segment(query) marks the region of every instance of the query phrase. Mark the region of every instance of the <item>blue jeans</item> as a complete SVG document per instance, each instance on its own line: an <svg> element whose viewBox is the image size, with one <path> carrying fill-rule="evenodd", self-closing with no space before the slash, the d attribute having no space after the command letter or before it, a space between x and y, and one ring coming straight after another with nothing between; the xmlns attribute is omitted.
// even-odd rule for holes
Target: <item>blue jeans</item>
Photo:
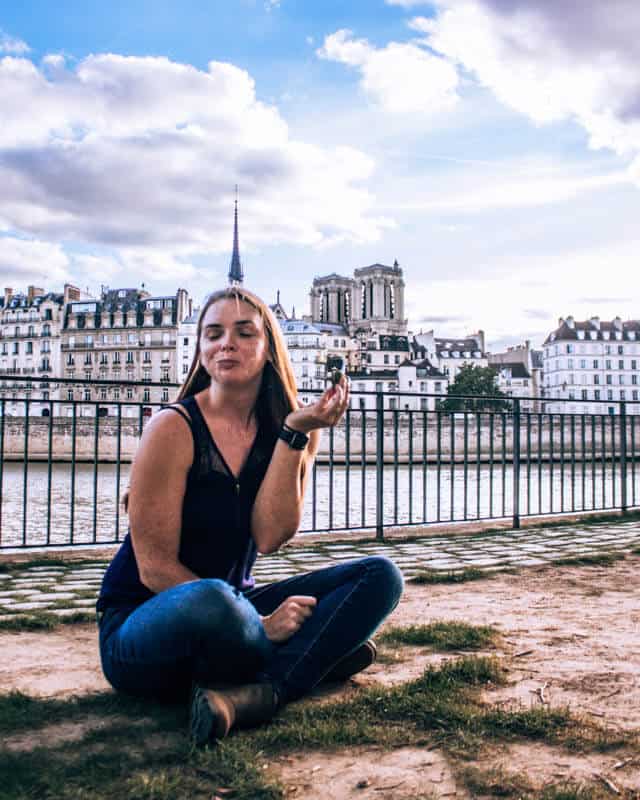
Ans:
<svg viewBox="0 0 640 800"><path fill-rule="evenodd" d="M376 556L351 561L250 590L244 595L222 580L204 579L167 589L136 608L112 608L105 611L100 622L100 650L104 674L114 688L131 694L169 698L186 695L193 680L206 685L224 682L239 683L260 680L272 681L282 704L301 697L319 683L335 664L369 638L398 603L403 589L403 576L391 560ZM271 613L290 595L312 595L318 600L313 613L290 639L280 645L268 641L260 617Z"/></svg>

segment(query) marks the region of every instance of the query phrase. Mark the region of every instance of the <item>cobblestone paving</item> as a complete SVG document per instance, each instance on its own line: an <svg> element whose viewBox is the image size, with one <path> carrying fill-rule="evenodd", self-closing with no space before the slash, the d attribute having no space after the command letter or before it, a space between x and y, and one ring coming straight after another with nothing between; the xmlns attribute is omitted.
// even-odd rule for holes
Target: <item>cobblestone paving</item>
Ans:
<svg viewBox="0 0 640 800"><path fill-rule="evenodd" d="M408 541L364 542L351 544L343 541L293 546L271 555L259 557L253 572L258 584L284 579L300 573L370 555L385 555L394 560L408 579L425 570L452 571L474 568L486 571L544 565L562 559L608 552L627 552L640 545L640 520L609 523L574 524L550 528L530 528L517 531L449 535L441 534ZM78 612L92 612L103 574L108 562L104 560L54 566L13 565L0 572L0 621L46 611L62 618Z"/></svg>

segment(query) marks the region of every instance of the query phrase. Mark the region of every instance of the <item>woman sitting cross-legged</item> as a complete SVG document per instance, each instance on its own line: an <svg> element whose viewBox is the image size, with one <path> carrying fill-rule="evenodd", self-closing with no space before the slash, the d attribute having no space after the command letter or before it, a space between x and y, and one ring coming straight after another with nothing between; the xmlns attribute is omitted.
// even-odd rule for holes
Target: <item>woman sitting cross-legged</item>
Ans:
<svg viewBox="0 0 640 800"><path fill-rule="evenodd" d="M384 557L362 558L255 588L251 572L257 553L273 553L295 535L300 523L305 487L319 442L320 429L337 424L348 405L349 389L344 376L311 405L299 407L291 363L275 316L259 298L242 288L231 288L213 293L204 304L198 321L196 353L177 403L158 412L145 427L132 469L128 499L130 531L105 574L98 602L101 659L105 676L117 690L136 695L167 698L191 695L190 734L198 744L226 736L232 726L248 726L269 720L279 707L310 692L321 680L345 678L369 665L376 655L370 637L399 601L403 583L398 567Z"/></svg>

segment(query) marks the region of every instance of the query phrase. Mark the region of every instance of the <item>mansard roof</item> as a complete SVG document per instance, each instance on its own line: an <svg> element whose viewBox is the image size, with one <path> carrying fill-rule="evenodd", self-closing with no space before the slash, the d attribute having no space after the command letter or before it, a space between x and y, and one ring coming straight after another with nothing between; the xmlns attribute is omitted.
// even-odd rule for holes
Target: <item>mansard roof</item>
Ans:
<svg viewBox="0 0 640 800"><path fill-rule="evenodd" d="M312 334L319 335L322 333L314 324L298 319L293 320L281 319L278 320L283 333L288 334Z"/></svg>
<svg viewBox="0 0 640 800"><path fill-rule="evenodd" d="M510 370L512 378L531 378L531 374L522 362L505 362L499 365L493 365L499 367L500 370L506 369Z"/></svg>
<svg viewBox="0 0 640 800"><path fill-rule="evenodd" d="M56 293L51 292L44 294L35 296L29 299L27 294L21 293L15 293L9 299L5 308L5 300L4 296L0 296L0 309L5 310L32 309L37 310L42 303L46 301L52 301L62 305L64 301L64 295Z"/></svg>
<svg viewBox="0 0 640 800"><path fill-rule="evenodd" d="M391 334L379 334L378 337L379 349L385 351L396 351L409 352L409 341L407 336Z"/></svg>
<svg viewBox="0 0 640 800"><path fill-rule="evenodd" d="M479 341L473 337L466 337L464 338L435 338L434 341L438 355L443 351L473 352L480 350Z"/></svg>
<svg viewBox="0 0 640 800"><path fill-rule="evenodd" d="M431 377L439 379L446 379L446 375L433 366L429 360L426 358L418 362L413 362L417 369L417 377Z"/></svg>
<svg viewBox="0 0 640 800"><path fill-rule="evenodd" d="M599 341L615 339L630 341L640 340L640 320L623 321L618 317L611 321L603 321L597 316L585 321L576 321L570 316L566 319L560 318L558 327L548 335L544 342L544 345L561 340L572 341L582 339ZM621 334L619 338L616 334Z"/></svg>
<svg viewBox="0 0 640 800"><path fill-rule="evenodd" d="M382 379L397 379L398 375L398 369L389 369L387 370L376 370L364 371L360 370L346 373L351 380L357 379L361 381L364 380L369 380L376 381Z"/></svg>

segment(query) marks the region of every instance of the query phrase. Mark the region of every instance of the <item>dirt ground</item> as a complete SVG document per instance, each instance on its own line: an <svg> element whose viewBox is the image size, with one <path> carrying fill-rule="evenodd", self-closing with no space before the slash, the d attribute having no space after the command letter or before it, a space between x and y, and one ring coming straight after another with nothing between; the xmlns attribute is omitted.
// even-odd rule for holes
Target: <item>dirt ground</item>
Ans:
<svg viewBox="0 0 640 800"><path fill-rule="evenodd" d="M403 600L387 624L398 625L420 624L438 620L456 620L497 627L503 635L500 644L491 653L501 659L508 670L510 684L484 694L487 703L532 706L543 702L589 716L608 727L630 731L640 729L640 557L632 557L608 567L567 567L500 575L488 580L460 584L427 586L408 585ZM286 788L287 798L373 798L395 800L424 796L466 798L471 796L458 785L451 765L438 750L406 748L393 751L353 748L334 753L307 753L278 759L271 769ZM37 696L63 696L108 688L100 670L95 627L75 624L44 633L0 633L0 693L16 689ZM526 775L534 784L565 780L609 782L620 789L640 788L640 753L579 755L534 742L492 748L476 766L498 768ZM460 654L437 654L423 648L401 649L402 660L376 664L340 691L348 696L358 685L393 684L419 676L427 664L436 664Z"/></svg>

